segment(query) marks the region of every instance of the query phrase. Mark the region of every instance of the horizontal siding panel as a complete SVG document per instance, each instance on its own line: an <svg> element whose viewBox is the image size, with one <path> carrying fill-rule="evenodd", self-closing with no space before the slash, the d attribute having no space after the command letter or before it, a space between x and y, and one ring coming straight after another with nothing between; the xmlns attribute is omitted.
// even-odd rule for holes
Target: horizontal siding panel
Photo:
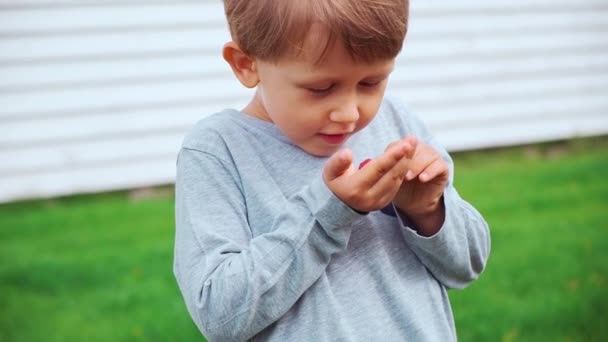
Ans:
<svg viewBox="0 0 608 342"><path fill-rule="evenodd" d="M542 117L520 121L511 120L500 124L483 124L463 126L456 129L445 127L435 130L435 134L440 142L451 151L459 151L476 149L482 146L487 148L526 144L563 139L565 137L573 138L606 134L608 130L608 109L601 112L586 114L582 112L576 116L556 116L549 119Z"/></svg>
<svg viewBox="0 0 608 342"><path fill-rule="evenodd" d="M230 36L225 28L217 27L210 30L205 30L194 28L181 30L178 32L166 30L162 31L154 31L112 32L100 34L38 37L4 38L0 40L0 63L17 64L17 61L26 62L30 60L58 59L73 56L80 56L84 58L91 56L102 56L109 59L126 54L140 53L153 54L157 52L193 50L202 53L217 53Z"/></svg>
<svg viewBox="0 0 608 342"><path fill-rule="evenodd" d="M165 157L157 160L135 160L131 163L115 164L108 164L91 168L76 168L64 169L38 174L15 175L11 177L0 177L0 202L5 202L17 199L50 197L78 193L96 192L144 187L157 184L167 184L174 181L175 163L170 161Z"/></svg>
<svg viewBox="0 0 608 342"><path fill-rule="evenodd" d="M485 13L475 13L464 16L412 16L409 22L408 35L426 39L435 38L443 39L447 36L464 35L476 37L536 32L546 32L550 30L561 31L579 31L608 30L608 23L606 19L608 10L587 9L573 13L569 11L547 13L541 12L520 13L515 16L511 13L494 13L490 15Z"/></svg>
<svg viewBox="0 0 608 342"><path fill-rule="evenodd" d="M519 98L538 99L558 99L566 95L576 96L595 93L600 94L605 94L608 88L608 69L601 70L607 77L599 77L591 72L574 75L554 75L536 78L532 74L530 78L508 79L492 79L480 82L459 82L422 87L417 87L415 83L405 87L392 87L391 91L402 93L407 100L415 103L442 106L451 106L462 104L494 102Z"/></svg>
<svg viewBox="0 0 608 342"><path fill-rule="evenodd" d="M98 112L105 110L110 111L116 108L135 107L139 104L174 103L195 99L202 102L218 104L224 102L232 102L231 99L247 96L250 92L245 88L234 78L223 78L208 82L195 80L167 83L148 83L132 85L115 85L104 87L91 87L80 89L69 89L65 90L22 93L10 93L0 98L0 117L29 117L68 114L82 115L91 110Z"/></svg>
<svg viewBox="0 0 608 342"><path fill-rule="evenodd" d="M146 58L90 61L29 64L14 65L9 67L0 67L0 92L21 92L75 87L80 88L84 86L94 87L100 85L128 83L147 83L194 79L203 79L211 77L233 77L229 65L222 59L217 57L219 53L205 55L167 56L150 56ZM44 80L39 76L44 74Z"/></svg>
<svg viewBox="0 0 608 342"><path fill-rule="evenodd" d="M511 55L534 51L539 52L543 51L549 54L561 51L606 48L606 32L565 32L533 33L520 33L516 35L491 37L493 38L464 37L457 40L454 36L444 40L434 40L420 39L413 36L405 42L404 49L398 58L398 62L405 61L418 63L419 61L433 59L448 62L453 58L468 58L473 56L484 57Z"/></svg>
<svg viewBox="0 0 608 342"><path fill-rule="evenodd" d="M601 93L569 94L564 94L560 96L540 98L531 97L523 98L512 98L505 101L495 101L484 103L472 103L441 107L430 104L418 104L410 101L410 105L424 120L434 130L439 130L444 128L457 129L482 123L499 126L511 122L525 121L532 118L541 118L549 122L553 117L562 116L569 116L574 120L578 120L587 115L593 115L606 112L608 108L608 98ZM397 97L404 95L396 93ZM603 119L608 121L608 116Z"/></svg>
<svg viewBox="0 0 608 342"><path fill-rule="evenodd" d="M499 56L491 58L472 58L450 60L440 65L433 61L412 63L403 60L396 66L396 70L391 76L391 85L399 86L414 82L416 86L430 86L441 84L493 79L498 80L536 77L534 75L553 75L558 74L573 75L594 70L605 70L608 66L608 45L606 49L593 51L565 51L561 54L551 54L549 59L545 53L523 53L512 56Z"/></svg>
<svg viewBox="0 0 608 342"><path fill-rule="evenodd" d="M0 163L0 176L4 176L32 174L41 174L64 169L89 167L87 168L101 167L112 164L118 164L138 160L165 159L175 159L183 138L183 130L172 134L160 133L147 136L141 136L134 140L132 136L125 136L121 138L87 141L74 144L31 146L25 148L0 150L0 160L11 160L12 163Z"/></svg>
<svg viewBox="0 0 608 342"><path fill-rule="evenodd" d="M222 27L226 25L222 7L212 3L192 2L168 2L166 3L150 3L143 6L122 6L118 5L110 6L99 6L93 10L89 7L51 7L2 9L0 4L0 32L1 36L50 35L71 34L80 35L103 31L123 31L147 29L154 29L152 30L191 27Z"/></svg>
<svg viewBox="0 0 608 342"><path fill-rule="evenodd" d="M144 110L97 115L83 115L59 118L25 121L18 121L6 124L3 129L3 133L0 137L0 149L14 149L27 148L52 144L60 145L84 143L88 141L113 140L128 137L139 139L151 135L163 134L169 132L178 132L182 134L196 122L210 113L221 109L196 105L191 107L179 108L168 108ZM64 128L71 127L70 131Z"/></svg>

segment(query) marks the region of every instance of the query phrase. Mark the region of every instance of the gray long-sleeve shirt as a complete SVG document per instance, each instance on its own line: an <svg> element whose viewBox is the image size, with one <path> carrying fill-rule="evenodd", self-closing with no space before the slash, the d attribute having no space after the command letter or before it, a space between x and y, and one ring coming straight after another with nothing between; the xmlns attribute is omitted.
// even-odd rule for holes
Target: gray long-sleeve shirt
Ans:
<svg viewBox="0 0 608 342"><path fill-rule="evenodd" d="M478 277L486 263L490 248L489 230L482 216L458 195L450 181L444 193L446 215L444 225L433 237L419 237L404 218L379 211L361 215L340 201L324 184L321 173L327 159L309 155L290 142L274 125L234 110L226 110L200 121L187 135L178 157L176 187L176 233L174 271L191 317L209 341L242 341L247 339L270 341L362 341L381 338L385 341L448 341L456 339L453 317L447 293L447 288L462 288ZM434 146L453 167L446 151L437 144L420 121L397 102L385 99L375 119L347 142L357 162L380 155L389 143L410 133Z"/></svg>

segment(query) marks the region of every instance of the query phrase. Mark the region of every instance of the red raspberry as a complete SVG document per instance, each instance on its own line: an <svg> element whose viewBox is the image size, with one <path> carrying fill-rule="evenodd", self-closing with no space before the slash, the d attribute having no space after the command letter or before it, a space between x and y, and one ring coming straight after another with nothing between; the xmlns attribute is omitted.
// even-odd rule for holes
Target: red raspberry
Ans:
<svg viewBox="0 0 608 342"><path fill-rule="evenodd" d="M366 159L359 164L359 169L361 169L372 160L368 158L369 159Z"/></svg>

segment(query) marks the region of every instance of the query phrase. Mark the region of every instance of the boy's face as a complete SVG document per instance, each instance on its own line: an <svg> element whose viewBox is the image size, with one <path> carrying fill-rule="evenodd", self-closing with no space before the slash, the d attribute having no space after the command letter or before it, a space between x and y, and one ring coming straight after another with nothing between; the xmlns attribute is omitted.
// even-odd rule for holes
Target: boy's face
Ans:
<svg viewBox="0 0 608 342"><path fill-rule="evenodd" d="M319 56L324 44L323 33L313 27L303 45L303 52L294 58L283 58L277 64L255 60L259 81L255 96L244 110L248 114L273 123L294 143L308 153L317 156L329 156L335 152L355 133L363 128L374 118L382 100L388 79L394 65L394 59L371 63L355 62L340 43L331 45L324 58L318 63Z"/></svg>

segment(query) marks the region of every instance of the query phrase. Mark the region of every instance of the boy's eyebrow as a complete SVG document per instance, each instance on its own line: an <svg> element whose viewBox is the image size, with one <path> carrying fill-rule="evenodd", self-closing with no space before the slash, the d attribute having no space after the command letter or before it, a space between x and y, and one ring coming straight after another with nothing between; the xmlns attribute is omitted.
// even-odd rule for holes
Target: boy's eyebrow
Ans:
<svg viewBox="0 0 608 342"><path fill-rule="evenodd" d="M311 76L310 78L302 80L298 80L294 81L295 84L300 86L307 85L313 83L322 83L324 82L335 83L339 81L339 77L327 76L320 75L318 76ZM388 77L392 72L394 68L389 68L391 69L387 70L368 75L362 78L362 80L369 79L384 79Z"/></svg>
<svg viewBox="0 0 608 342"><path fill-rule="evenodd" d="M307 79L301 80L295 80L294 83L298 86L306 86L317 83L339 83L341 80L337 77L324 77L312 77ZM391 73L390 70L389 72L385 72L366 76L360 79L363 80L382 80L388 77Z"/></svg>
<svg viewBox="0 0 608 342"><path fill-rule="evenodd" d="M375 74L364 78L365 79L382 79L387 77L391 74L393 70L392 69L385 72Z"/></svg>

